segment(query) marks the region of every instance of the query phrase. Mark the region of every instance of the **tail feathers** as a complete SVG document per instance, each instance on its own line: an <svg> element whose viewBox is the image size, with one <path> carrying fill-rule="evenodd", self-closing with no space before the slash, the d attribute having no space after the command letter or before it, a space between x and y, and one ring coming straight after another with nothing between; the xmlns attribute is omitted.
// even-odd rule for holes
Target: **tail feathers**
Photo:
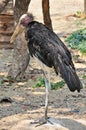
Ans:
<svg viewBox="0 0 86 130"><path fill-rule="evenodd" d="M60 72L60 73L63 79L64 79L68 86L70 90L71 91L75 91L76 89L79 93L81 88L82 90L82 85L76 73L74 68L69 64L70 65L66 64L65 65L64 59L63 61L61 57L58 57L58 60L55 61L54 59L55 63L54 61L54 67L57 74L58 72L58 67Z"/></svg>

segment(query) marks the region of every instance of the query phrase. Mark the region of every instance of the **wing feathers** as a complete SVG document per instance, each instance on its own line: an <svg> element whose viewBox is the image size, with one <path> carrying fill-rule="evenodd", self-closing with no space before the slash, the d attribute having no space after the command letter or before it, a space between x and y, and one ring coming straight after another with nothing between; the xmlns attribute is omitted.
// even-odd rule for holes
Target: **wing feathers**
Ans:
<svg viewBox="0 0 86 130"><path fill-rule="evenodd" d="M56 72L58 72L58 68L59 66L60 73L62 77L66 82L71 92L72 91L78 90L76 91L80 92L80 90L82 87L81 83L76 73L74 68L69 64L70 65L66 64L65 65L64 59L63 61L60 55L58 55L58 60L55 56L54 61L54 67Z"/></svg>

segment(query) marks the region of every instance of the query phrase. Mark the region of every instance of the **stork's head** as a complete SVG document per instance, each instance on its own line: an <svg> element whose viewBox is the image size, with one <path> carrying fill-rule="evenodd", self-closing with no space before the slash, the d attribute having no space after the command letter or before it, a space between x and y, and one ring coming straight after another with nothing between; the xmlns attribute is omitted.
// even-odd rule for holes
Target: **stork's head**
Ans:
<svg viewBox="0 0 86 130"><path fill-rule="evenodd" d="M32 14L28 13L27 14L23 14L20 18L15 30L10 40L10 43L13 43L18 35L24 31L25 31L26 26L27 28L28 22L29 24L32 20L33 21L34 18Z"/></svg>

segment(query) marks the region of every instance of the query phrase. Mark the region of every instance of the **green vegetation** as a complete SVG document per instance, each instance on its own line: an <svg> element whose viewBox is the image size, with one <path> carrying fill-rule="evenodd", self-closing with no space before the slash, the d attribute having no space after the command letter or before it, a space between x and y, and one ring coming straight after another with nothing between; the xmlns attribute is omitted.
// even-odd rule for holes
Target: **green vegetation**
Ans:
<svg viewBox="0 0 86 130"><path fill-rule="evenodd" d="M66 42L68 43L68 47L69 45L72 49L76 49L80 50L81 53L85 53L86 55L86 28L83 28L85 29L79 30L71 34L66 40Z"/></svg>
<svg viewBox="0 0 86 130"><path fill-rule="evenodd" d="M86 79L86 73L84 76L83 74L83 79Z"/></svg>
<svg viewBox="0 0 86 130"><path fill-rule="evenodd" d="M4 83L4 81L2 79L0 82L0 85L3 85Z"/></svg>
<svg viewBox="0 0 86 130"><path fill-rule="evenodd" d="M12 81L14 79L10 76L7 76L8 81Z"/></svg>
<svg viewBox="0 0 86 130"><path fill-rule="evenodd" d="M6 83L7 81L7 86L11 86L13 82L13 80L11 76L6 77L4 76L0 76L0 85L2 85Z"/></svg>
<svg viewBox="0 0 86 130"><path fill-rule="evenodd" d="M86 19L86 15L81 11L77 11L73 16L81 19L78 21L85 20Z"/></svg>
<svg viewBox="0 0 86 130"><path fill-rule="evenodd" d="M4 76L0 76L0 85L3 85L4 83Z"/></svg>
<svg viewBox="0 0 86 130"><path fill-rule="evenodd" d="M54 90L61 88L65 85L65 81L63 80L55 83L51 83L51 89L53 90L56 89Z"/></svg>
<svg viewBox="0 0 86 130"><path fill-rule="evenodd" d="M35 88L40 87L44 87L45 86L44 81L43 77L42 79L41 77L36 83L36 85L35 83L33 87Z"/></svg>
<svg viewBox="0 0 86 130"><path fill-rule="evenodd" d="M61 80L63 81L60 81L55 83L51 83L51 89L53 90L56 89L54 90L61 88L65 85L65 81ZM41 87L45 87L44 80L42 77L41 79L39 79L37 83L32 87L36 88Z"/></svg>

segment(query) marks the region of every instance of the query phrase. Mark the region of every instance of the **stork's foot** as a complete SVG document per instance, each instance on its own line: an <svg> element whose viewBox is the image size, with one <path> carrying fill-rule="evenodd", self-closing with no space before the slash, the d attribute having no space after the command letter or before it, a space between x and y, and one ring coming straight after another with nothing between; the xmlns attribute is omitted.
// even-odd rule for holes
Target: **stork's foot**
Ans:
<svg viewBox="0 0 86 130"><path fill-rule="evenodd" d="M37 120L36 119L33 123L32 121L31 124L36 124L36 127L47 123L47 121L44 117L42 118L41 118Z"/></svg>
<svg viewBox="0 0 86 130"><path fill-rule="evenodd" d="M41 118L33 122L30 123L32 124L36 124L36 127L44 124L48 124L55 125L56 123L51 119L53 118L48 117L46 120L43 116L43 118Z"/></svg>

